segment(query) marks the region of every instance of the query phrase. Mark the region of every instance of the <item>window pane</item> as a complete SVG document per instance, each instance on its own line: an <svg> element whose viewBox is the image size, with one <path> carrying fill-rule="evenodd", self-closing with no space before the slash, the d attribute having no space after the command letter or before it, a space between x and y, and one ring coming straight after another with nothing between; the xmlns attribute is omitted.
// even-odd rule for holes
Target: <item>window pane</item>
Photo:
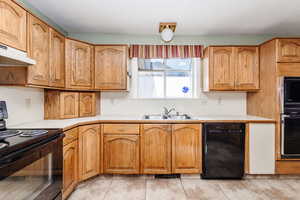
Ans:
<svg viewBox="0 0 300 200"><path fill-rule="evenodd" d="M191 97L193 96L192 80L191 73L189 72L167 72L166 75L166 97L169 98L176 98Z"/></svg>
<svg viewBox="0 0 300 200"><path fill-rule="evenodd" d="M191 70L192 63L191 59L166 59L166 64L168 67L168 69L175 70Z"/></svg>
<svg viewBox="0 0 300 200"><path fill-rule="evenodd" d="M163 98L164 96L164 78L163 72L143 72L142 70L139 74L138 93L139 97L144 98Z"/></svg>
<svg viewBox="0 0 300 200"><path fill-rule="evenodd" d="M165 67L163 63L163 59L140 59L139 62L139 69L142 70L164 70L165 68Z"/></svg>

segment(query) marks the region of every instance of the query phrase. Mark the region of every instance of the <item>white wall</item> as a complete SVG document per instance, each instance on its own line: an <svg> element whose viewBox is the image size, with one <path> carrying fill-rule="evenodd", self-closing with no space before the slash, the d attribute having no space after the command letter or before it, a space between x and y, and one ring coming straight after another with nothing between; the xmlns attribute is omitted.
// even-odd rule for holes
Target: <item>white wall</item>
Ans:
<svg viewBox="0 0 300 200"><path fill-rule="evenodd" d="M44 96L43 89L34 88L16 87L8 87L0 86L0 101L6 101L8 111L8 115L9 119L7 121L7 126L12 125L29 122L40 120L42 120L44 116Z"/></svg>
<svg viewBox="0 0 300 200"><path fill-rule="evenodd" d="M175 107L178 112L194 115L246 115L246 93L240 92L216 92L202 93L202 78L198 80L198 99L140 99L136 98L137 78L137 60L133 58L129 64L132 74L132 78L129 92L101 92L101 114L106 115L135 115L154 114L158 114L162 112L164 106L169 107ZM196 59L199 70L197 73L197 77L202 77L201 73L200 60Z"/></svg>

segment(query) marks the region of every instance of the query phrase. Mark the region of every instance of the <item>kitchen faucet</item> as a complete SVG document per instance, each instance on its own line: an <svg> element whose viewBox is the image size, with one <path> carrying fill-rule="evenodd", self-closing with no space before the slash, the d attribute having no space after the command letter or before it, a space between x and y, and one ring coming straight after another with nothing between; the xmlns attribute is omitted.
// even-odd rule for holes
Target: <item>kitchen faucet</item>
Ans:
<svg viewBox="0 0 300 200"><path fill-rule="evenodd" d="M167 107L163 107L164 112L163 110L163 116L168 117L170 117L170 113L173 111L175 111L175 108L168 109Z"/></svg>

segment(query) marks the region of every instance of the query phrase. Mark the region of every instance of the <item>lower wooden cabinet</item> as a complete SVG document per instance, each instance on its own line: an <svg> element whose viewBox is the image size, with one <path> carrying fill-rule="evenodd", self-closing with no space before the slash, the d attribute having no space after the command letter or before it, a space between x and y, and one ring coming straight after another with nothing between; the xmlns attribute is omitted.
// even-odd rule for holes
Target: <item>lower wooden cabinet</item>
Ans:
<svg viewBox="0 0 300 200"><path fill-rule="evenodd" d="M172 126L172 173L200 173L201 170L200 166L201 160L200 161L201 156L200 135L200 124L177 124Z"/></svg>
<svg viewBox="0 0 300 200"><path fill-rule="evenodd" d="M140 158L139 141L139 135L105 135L104 138L104 173L130 174L139 174L140 170L140 161L139 156Z"/></svg>
<svg viewBox="0 0 300 200"><path fill-rule="evenodd" d="M100 125L87 125L85 126L80 126L79 129L79 180L82 181L99 174L100 170L100 141L101 143L100 136Z"/></svg>
<svg viewBox="0 0 300 200"><path fill-rule="evenodd" d="M76 140L68 144L63 147L63 199L66 199L69 195L75 188L78 182L78 140Z"/></svg>
<svg viewBox="0 0 300 200"><path fill-rule="evenodd" d="M141 131L141 174L171 174L171 125L167 124L143 124Z"/></svg>

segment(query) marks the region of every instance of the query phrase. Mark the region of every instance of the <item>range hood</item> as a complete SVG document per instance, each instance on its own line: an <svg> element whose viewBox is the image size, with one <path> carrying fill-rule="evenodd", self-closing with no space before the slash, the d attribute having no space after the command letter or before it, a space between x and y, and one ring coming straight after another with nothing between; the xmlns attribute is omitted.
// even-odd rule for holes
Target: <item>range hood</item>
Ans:
<svg viewBox="0 0 300 200"><path fill-rule="evenodd" d="M36 64L36 61L28 57L26 53L22 51L6 46L0 44L0 66L27 66Z"/></svg>

